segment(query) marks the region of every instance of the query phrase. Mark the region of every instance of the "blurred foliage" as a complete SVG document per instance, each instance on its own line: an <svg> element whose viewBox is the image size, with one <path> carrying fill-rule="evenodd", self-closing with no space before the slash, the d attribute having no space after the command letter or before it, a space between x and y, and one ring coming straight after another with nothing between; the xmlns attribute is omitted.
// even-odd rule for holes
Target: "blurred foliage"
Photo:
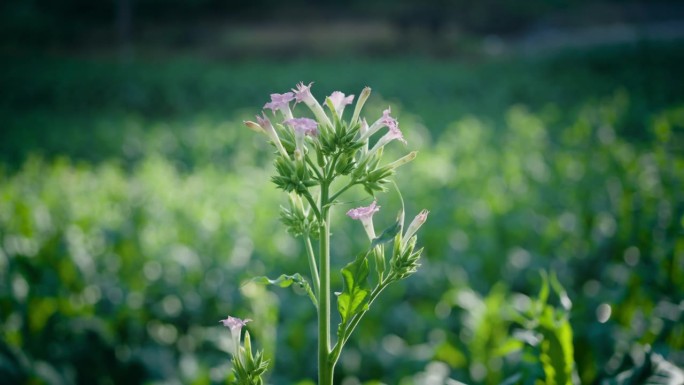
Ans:
<svg viewBox="0 0 684 385"><path fill-rule="evenodd" d="M323 1L293 0L285 2L272 0L104 0L95 2L84 0L7 0L0 4L0 45L43 47L64 46L68 47L96 42L108 45L117 42L123 24L127 24L125 33L136 40L148 39L155 27L174 25L169 34L157 38L172 40L179 47L207 39L207 25L238 25L247 21L261 23L283 22L297 25L306 24L316 20L371 20L392 25L401 30L420 30L436 38L448 27L455 27L468 34L510 34L532 29L552 20L557 23L568 24L568 19L575 20L574 24L611 23L666 19L673 14L681 15L682 9L676 0L661 0L655 4L642 1L625 2L617 0L606 0L599 2L588 0L530 0L523 2L512 0L481 0L476 2L464 0L327 0Z"/></svg>
<svg viewBox="0 0 684 385"><path fill-rule="evenodd" d="M307 272L303 245L287 234L276 214L285 199L270 182L269 147L240 124L245 115L255 113L271 92L282 92L301 80L316 80L314 92L319 97L335 89L357 93L366 84L392 99L373 98L372 112L392 103L411 148L421 152L397 177L409 212L431 209L423 234L425 253L416 276L385 291L386 301L375 304L340 359L337 382L402 384L489 383L544 378L556 361L566 362L568 332L571 326L576 376L584 383L615 383L684 365L684 89L674 74L684 52L678 47L638 46L594 52L575 52L548 59L464 64L419 59L350 61L342 72L338 62L249 62L226 65L187 60L166 64L144 62L122 65L103 59L13 58L3 61L0 146L4 168L0 174L0 377L9 384L224 383L229 370L230 335L217 322L228 314L255 319L248 326L256 345L265 348L274 365L269 384L310 384L315 375L315 316L303 290L272 290L247 281L252 277ZM362 248L351 239L363 239L363 230L339 214L335 218L333 268L340 269ZM563 358L539 344L539 354L520 348L517 317L536 308L541 312L531 331L563 346ZM567 311L562 295L545 297L539 269L557 272L556 295L561 284L574 305ZM379 229L393 224L394 211L377 214ZM398 197L390 193L379 196L379 205L393 206Z"/></svg>

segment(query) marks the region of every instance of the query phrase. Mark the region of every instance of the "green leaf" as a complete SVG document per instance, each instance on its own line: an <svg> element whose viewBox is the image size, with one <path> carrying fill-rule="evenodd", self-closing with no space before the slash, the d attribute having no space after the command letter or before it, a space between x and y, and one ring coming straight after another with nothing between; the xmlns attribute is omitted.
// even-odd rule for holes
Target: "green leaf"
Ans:
<svg viewBox="0 0 684 385"><path fill-rule="evenodd" d="M312 290L310 285L302 275L298 273L294 273L296 274L290 275L283 274L275 279L270 279L265 276L261 276L251 279L251 282L264 285L274 285L283 288L290 287L293 283L296 284L306 292L314 305L317 309L318 305L317 300Z"/></svg>
<svg viewBox="0 0 684 385"><path fill-rule="evenodd" d="M369 269L369 264L367 258L367 254L361 254L355 260L344 267L341 271L344 283L343 291L338 296L338 309L342 319L342 324L346 324L355 315L364 311L368 308L368 299L370 292L368 281Z"/></svg>
<svg viewBox="0 0 684 385"><path fill-rule="evenodd" d="M539 318L539 325L538 329L543 335L540 358L546 378L546 383L552 385L572 385L572 377L574 365L574 359L572 330L571 326L566 317L563 316L557 317L559 312L551 306L546 305L542 314Z"/></svg>
<svg viewBox="0 0 684 385"><path fill-rule="evenodd" d="M398 234L401 229L402 225L399 220L392 225L384 230L380 235L374 239L371 244L371 249L379 245L392 241L397 234Z"/></svg>

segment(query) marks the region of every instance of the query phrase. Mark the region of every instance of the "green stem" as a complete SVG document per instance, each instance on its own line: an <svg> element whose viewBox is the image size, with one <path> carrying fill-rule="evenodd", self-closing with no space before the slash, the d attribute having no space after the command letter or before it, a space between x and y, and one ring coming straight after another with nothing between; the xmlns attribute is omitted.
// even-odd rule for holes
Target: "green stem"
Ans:
<svg viewBox="0 0 684 385"><path fill-rule="evenodd" d="M343 193L350 188L356 184L356 182L352 181L350 181L347 185L342 188L331 196L330 201L332 202Z"/></svg>
<svg viewBox="0 0 684 385"><path fill-rule="evenodd" d="M319 239L320 278L318 318L318 325L319 331L318 340L318 357L319 385L332 385L334 365L329 361L330 347L330 243L330 208L328 204L329 196L329 182L325 181L321 183L320 211L322 215Z"/></svg>
<svg viewBox="0 0 684 385"><path fill-rule="evenodd" d="M320 284L318 272L318 268L316 262L315 255L309 234L307 233L305 236L305 247L307 252L311 274L312 283L314 288L314 292L317 297L319 296L320 288Z"/></svg>
<svg viewBox="0 0 684 385"><path fill-rule="evenodd" d="M321 174L316 166L307 154L305 157L306 164L307 163L316 175L317 179L320 181L323 179Z"/></svg>
<svg viewBox="0 0 684 385"><path fill-rule="evenodd" d="M307 192L307 193L303 195L308 202L309 202L310 206L314 212L314 213L316 217L319 221L322 221L322 218L321 213L318 208L316 202L314 201L312 196Z"/></svg>

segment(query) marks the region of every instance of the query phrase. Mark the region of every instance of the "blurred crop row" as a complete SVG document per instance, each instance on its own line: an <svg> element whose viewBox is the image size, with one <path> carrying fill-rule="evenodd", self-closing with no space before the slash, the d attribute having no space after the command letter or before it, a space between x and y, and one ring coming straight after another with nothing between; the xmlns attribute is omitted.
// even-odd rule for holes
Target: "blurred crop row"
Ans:
<svg viewBox="0 0 684 385"><path fill-rule="evenodd" d="M205 63L169 64L158 69L146 64L112 73L117 64L84 61L8 62L2 80L12 91L2 95L3 167L0 182L0 375L9 384L224 383L229 369L229 333L217 323L228 314L255 319L248 326L257 344L266 348L274 362L270 384L310 384L315 375L315 315L303 293L260 287L247 282L252 276L307 272L303 248L278 222L278 207L287 201L269 180L272 171L270 147L240 122L258 111L271 92L283 92L300 80L316 80L313 91L321 99L332 88L355 94L365 85L373 87L371 113L391 103L411 148L420 155L397 176L409 213L427 207L431 212L421 240L426 249L419 273L387 291L385 301L375 304L340 360L338 382L346 384L444 384L449 378L468 383L497 384L531 364L523 352L506 350L519 329L514 314L530 308L542 286L540 270L553 271L568 293L577 373L582 383L596 383L637 365L639 354L649 348L674 364L684 367L684 99L677 81L664 80L680 50L669 47L646 56L627 50L628 62L621 53L567 56L540 62L486 63L470 67L430 61L350 62L351 72L340 72L332 62L241 65L225 68ZM341 214L360 202L348 202L334 214L333 267L339 270L362 248L363 230ZM395 191L379 195L378 227L390 225L399 206Z"/></svg>

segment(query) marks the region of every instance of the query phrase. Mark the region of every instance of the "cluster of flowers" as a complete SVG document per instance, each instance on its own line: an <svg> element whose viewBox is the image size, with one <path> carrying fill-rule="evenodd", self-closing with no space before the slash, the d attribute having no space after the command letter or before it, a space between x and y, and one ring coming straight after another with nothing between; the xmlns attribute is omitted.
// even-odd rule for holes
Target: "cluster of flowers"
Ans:
<svg viewBox="0 0 684 385"><path fill-rule="evenodd" d="M281 124L292 127L296 142L294 153L295 159L301 159L304 151L304 140L305 136L318 137L320 130L335 128L333 123L317 100L313 96L310 89L312 84L306 85L299 83L293 91L281 94L275 93L271 95L271 101L264 105L264 109L271 109L274 115L279 112L284 119ZM382 128L386 127L390 130L378 141L370 152L371 154L376 152L392 140L398 140L406 143L400 130L397 120L390 115L391 111L389 108L383 112L383 116L369 126L365 119L361 119L360 124L358 142L365 141ZM246 125L258 132L266 134L283 156L288 157L289 155L282 143L278 134L271 121L263 114L256 117L258 122L246 121ZM326 99L326 103L335 119L341 119L346 106L352 103L354 99L354 95L347 96L339 91L335 91ZM318 121L304 117L294 118L289 104L294 101L295 105L302 102L309 107ZM362 108L370 94L370 88L366 87L362 92L355 109L351 124L353 125L359 122L359 114Z"/></svg>

